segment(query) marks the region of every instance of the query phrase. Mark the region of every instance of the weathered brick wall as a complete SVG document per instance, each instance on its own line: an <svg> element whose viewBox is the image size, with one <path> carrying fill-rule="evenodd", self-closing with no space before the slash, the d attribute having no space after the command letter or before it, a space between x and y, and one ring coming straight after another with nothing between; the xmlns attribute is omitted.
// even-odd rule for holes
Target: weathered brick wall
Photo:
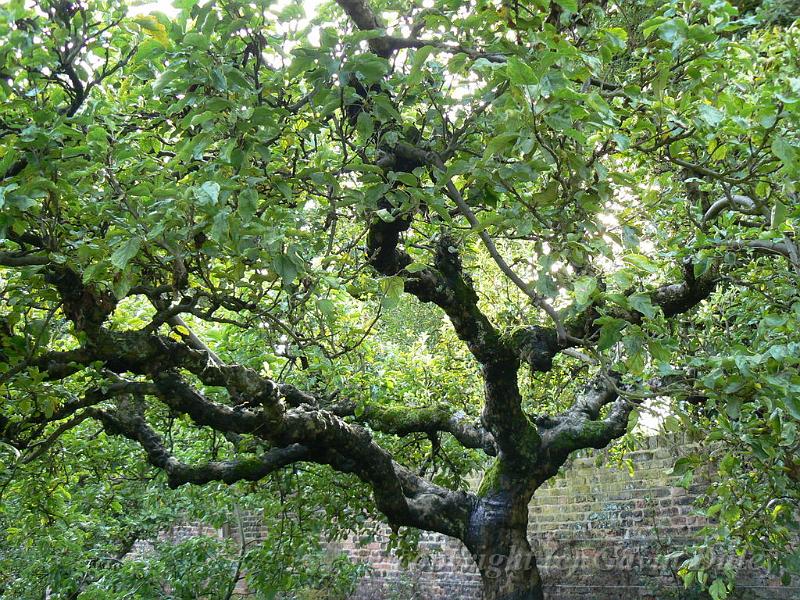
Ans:
<svg viewBox="0 0 800 600"><path fill-rule="evenodd" d="M396 557L385 551L388 533L387 529L377 536L373 542L363 545L352 543L336 544L332 550L344 550L355 560L365 562L371 566L371 572L362 579L353 600L394 600L433 599L464 600L480 598L480 579L474 561L460 541L438 534L424 533L420 542L420 558L404 568Z"/></svg>
<svg viewBox="0 0 800 600"><path fill-rule="evenodd" d="M678 485L678 477L667 474L677 458L689 452L695 445L681 435L651 437L640 443L640 449L625 456L633 465L609 463L607 451L587 452L571 460L560 475L538 490L530 506L529 534L544 581L547 600L699 600L703 597L685 591L675 575L678 559L670 564L660 558L691 543L705 522L693 513L692 504L703 483L685 489ZM355 560L370 564L370 573L361 581L353 600L480 600L480 580L474 562L460 541L429 533L422 534L419 560L404 567L397 557L386 551L388 530L383 532L367 545L358 545L354 540L330 545L331 553L346 552ZM779 581L741 559L734 559L720 548L720 564L730 560L738 570L737 589L732 600L800 600L800 587L782 587ZM176 540L197 533L237 537L239 532L228 529L216 530L189 524L164 535ZM246 540L262 539L270 534L257 514L241 515ZM243 581L236 591L246 593Z"/></svg>
<svg viewBox="0 0 800 600"><path fill-rule="evenodd" d="M692 503L699 486L686 490L678 486L677 477L666 474L674 461L692 445L682 436L655 436L644 441L641 449L627 455L633 464L633 472L625 466L598 466L604 457L602 452L590 453L572 460L562 474L537 491L530 508L530 535L547 590L545 597L562 600L655 600L692 598L673 575L674 566L658 559L690 542L704 521L692 514ZM406 567L385 550L385 540L379 539L364 548L350 543L342 546L351 555L372 565L372 572L362 581L355 598L359 600L388 599L467 600L480 598L480 583L474 563L461 543L433 534L424 534L420 561ZM740 561L736 599L800 600L800 587L786 588L763 572Z"/></svg>

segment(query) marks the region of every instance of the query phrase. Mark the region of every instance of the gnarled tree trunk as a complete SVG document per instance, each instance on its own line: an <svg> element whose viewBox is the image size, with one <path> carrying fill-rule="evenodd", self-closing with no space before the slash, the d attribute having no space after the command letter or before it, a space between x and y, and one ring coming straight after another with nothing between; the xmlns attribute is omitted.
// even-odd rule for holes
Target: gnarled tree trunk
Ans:
<svg viewBox="0 0 800 600"><path fill-rule="evenodd" d="M467 545L478 566L481 575L484 600L544 600L542 581L537 568L536 560L527 538L528 507L526 499L506 491L499 491L480 498L470 518L466 539Z"/></svg>

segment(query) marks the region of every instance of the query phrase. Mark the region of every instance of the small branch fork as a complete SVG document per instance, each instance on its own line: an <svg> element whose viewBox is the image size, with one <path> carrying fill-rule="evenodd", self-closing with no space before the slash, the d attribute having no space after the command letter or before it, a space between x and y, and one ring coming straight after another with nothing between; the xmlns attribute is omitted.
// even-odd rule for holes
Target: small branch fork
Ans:
<svg viewBox="0 0 800 600"><path fill-rule="evenodd" d="M479 222L450 178L442 177L439 184L443 183L447 194L457 205L462 215L466 218L470 225L478 234L490 255L500 269L516 286L550 317L554 324L560 345L565 344L569 338L566 330L556 310L542 296L537 293L516 274L507 263L497 249L493 241L485 229L481 227ZM443 172L447 169L441 160L437 155L434 162L435 166Z"/></svg>

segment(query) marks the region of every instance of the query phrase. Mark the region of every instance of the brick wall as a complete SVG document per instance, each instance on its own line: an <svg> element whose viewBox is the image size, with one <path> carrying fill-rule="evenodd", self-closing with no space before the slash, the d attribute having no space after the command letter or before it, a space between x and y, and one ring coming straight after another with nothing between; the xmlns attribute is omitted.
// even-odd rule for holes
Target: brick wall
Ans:
<svg viewBox="0 0 800 600"><path fill-rule="evenodd" d="M692 501L700 486L687 490L677 485L677 478L667 474L675 459L693 445L682 436L655 436L643 441L640 450L627 455L633 464L633 472L625 466L603 466L603 451L584 454L566 466L563 473L538 490L530 507L530 536L546 586L546 597L561 600L641 600L692 599L672 574L678 560L671 565L658 558L686 545L703 524L702 519L692 514ZM369 562L373 571L362 580L355 598L359 600L386 599L467 600L480 598L480 581L473 562L461 543L436 534L423 534L420 561L406 567L385 550L385 539L379 538L370 545L359 547L353 543L341 545L353 558ZM740 560L736 600L800 600L800 587L786 588L763 572Z"/></svg>
<svg viewBox="0 0 800 600"><path fill-rule="evenodd" d="M667 474L676 459L694 448L694 444L681 435L649 437L640 443L640 449L625 456L633 465L608 463L606 451L585 452L570 461L559 475L537 491L530 507L529 534L545 584L547 600L699 600L703 597L685 591L673 573L680 559L668 562L660 558L691 543L705 522L693 514L692 502L702 487L702 481L687 489L679 486L677 477ZM420 544L420 559L406 567L393 555L385 551L388 531L383 531L368 545L358 545L354 540L329 545L332 552L346 551L353 559L370 564L370 573L362 579L353 600L480 600L480 580L474 562L460 542L438 534L423 533ZM743 560L733 560L739 574L734 600L800 600L800 587L782 587L777 580ZM199 533L237 537L239 532L226 528L215 530L190 524L164 535L176 540ZM248 540L262 539L269 534L257 514L242 515L244 534ZM719 564L733 559L722 552ZM242 581L236 591L246 592Z"/></svg>

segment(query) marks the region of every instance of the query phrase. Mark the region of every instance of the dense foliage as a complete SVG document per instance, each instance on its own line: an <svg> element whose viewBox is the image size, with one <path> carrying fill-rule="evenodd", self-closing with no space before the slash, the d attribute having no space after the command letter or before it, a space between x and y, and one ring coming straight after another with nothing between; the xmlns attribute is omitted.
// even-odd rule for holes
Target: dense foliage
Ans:
<svg viewBox="0 0 800 600"><path fill-rule="evenodd" d="M683 576L721 598L732 590L735 572L710 568L719 547L748 553L786 578L800 570L800 555L787 549L796 534L800 489L799 254L795 239L800 211L800 26L795 2L533 0L529 2L346 0L305 7L302 2L176 0L176 14L132 15L115 0L12 0L0 7L0 471L0 595L17 598L192 597L229 597L238 574L264 596L311 586L347 591L360 569L323 553L321 538L369 534L373 517L389 522L398 548L409 551L416 528L461 538L474 555L526 556L527 501L576 449L605 446L631 431L638 414L668 415L665 425L707 438L717 476L698 508L715 522L682 565ZM175 545L158 542L152 553L121 562L135 543L186 519L236 527L237 515L259 508L273 536L263 545L238 547L203 537ZM487 597L542 598L535 563L484 581ZM688 485L695 471L709 468L704 453L675 465ZM479 491L469 492L468 477L486 469Z"/></svg>

